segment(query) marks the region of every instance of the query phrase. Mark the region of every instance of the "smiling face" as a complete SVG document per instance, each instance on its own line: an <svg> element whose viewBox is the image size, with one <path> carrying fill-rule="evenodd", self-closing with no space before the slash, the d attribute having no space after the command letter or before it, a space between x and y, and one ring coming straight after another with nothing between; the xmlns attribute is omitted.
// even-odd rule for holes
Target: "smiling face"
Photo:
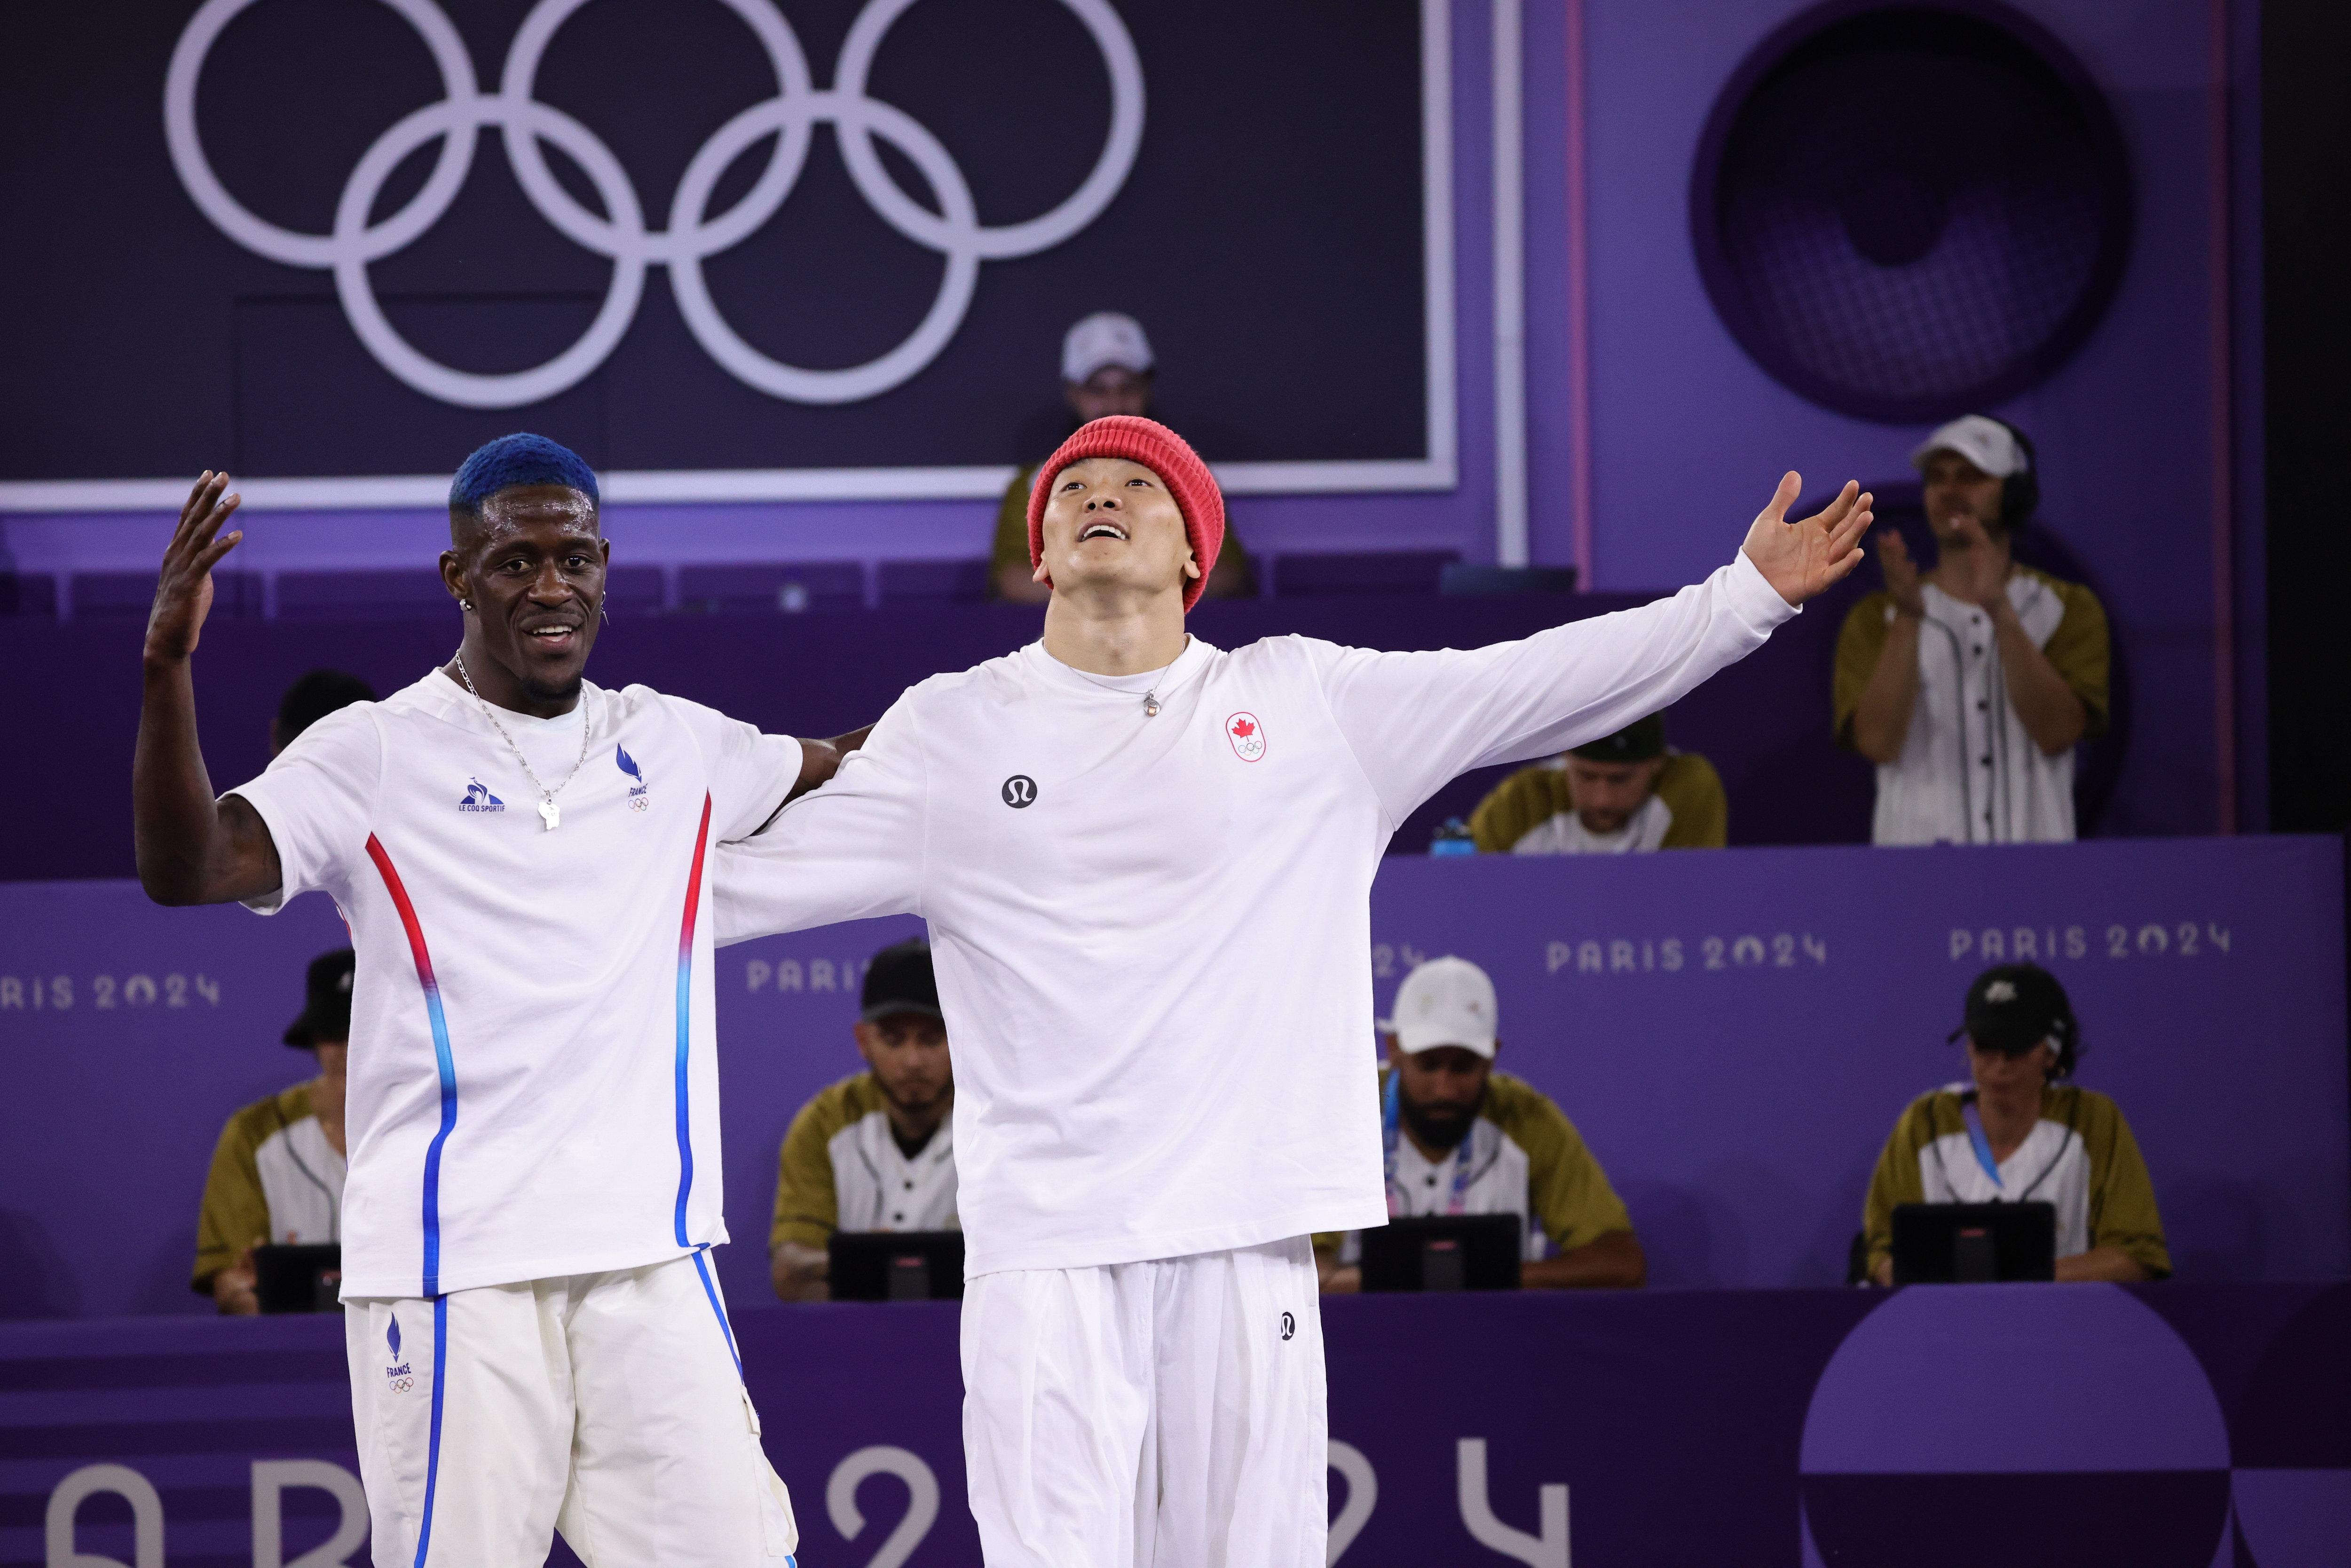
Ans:
<svg viewBox="0 0 2351 1568"><path fill-rule="evenodd" d="M1076 462L1056 475L1042 520L1042 559L1058 593L1113 591L1148 595L1165 592L1180 600L1186 584L1199 576L1180 507L1157 474L1142 465L1124 458L1097 457Z"/></svg>
<svg viewBox="0 0 2351 1568"><path fill-rule="evenodd" d="M559 485L535 485L501 489L483 501L478 517L452 511L453 548L442 556L443 577L454 597L472 602L468 642L506 672L527 696L540 702L567 700L577 694L598 624L611 547L600 535L597 508L582 492Z"/></svg>

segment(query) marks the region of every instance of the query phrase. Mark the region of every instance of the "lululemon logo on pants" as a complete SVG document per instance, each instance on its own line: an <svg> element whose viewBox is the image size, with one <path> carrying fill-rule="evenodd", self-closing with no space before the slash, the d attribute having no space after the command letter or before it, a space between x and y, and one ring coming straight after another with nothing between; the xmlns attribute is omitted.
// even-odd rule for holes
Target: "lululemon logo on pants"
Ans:
<svg viewBox="0 0 2351 1568"><path fill-rule="evenodd" d="M1034 779L1028 776L1017 774L1008 778L1001 787L1001 797L1005 804L1014 809L1023 809L1034 803L1038 796L1038 788Z"/></svg>
<svg viewBox="0 0 2351 1568"><path fill-rule="evenodd" d="M1285 1311L1280 1314L1280 1338L1286 1342L1291 1340L1294 1336L1296 1325L1295 1318L1291 1312Z"/></svg>

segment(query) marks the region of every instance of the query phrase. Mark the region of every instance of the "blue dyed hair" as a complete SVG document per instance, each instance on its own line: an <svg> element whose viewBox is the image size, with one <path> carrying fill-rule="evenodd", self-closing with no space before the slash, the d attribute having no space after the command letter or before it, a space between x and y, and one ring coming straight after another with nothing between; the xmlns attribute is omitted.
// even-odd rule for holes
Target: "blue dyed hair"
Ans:
<svg viewBox="0 0 2351 1568"><path fill-rule="evenodd" d="M559 484L584 493L593 505L601 505L594 472L578 455L556 442L536 434L516 433L495 439L474 451L460 466L453 480L449 496L450 509L478 518L483 502L499 490L517 486Z"/></svg>

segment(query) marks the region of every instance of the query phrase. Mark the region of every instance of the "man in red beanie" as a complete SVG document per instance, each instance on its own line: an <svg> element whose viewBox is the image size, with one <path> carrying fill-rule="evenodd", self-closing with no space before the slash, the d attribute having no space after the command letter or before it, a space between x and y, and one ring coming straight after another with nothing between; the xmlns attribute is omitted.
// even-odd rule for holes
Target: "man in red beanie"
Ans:
<svg viewBox="0 0 2351 1568"><path fill-rule="evenodd" d="M1327 1529L1324 1377L1311 1234L1381 1225L1387 1216L1374 1057L1368 892L1387 839L1422 800L1468 768L1556 754L1656 711L1763 643L1774 626L1855 567L1870 501L1850 484L1823 514L1787 524L1800 479L1788 474L1732 563L1668 600L1472 652L1374 653L1290 636L1225 653L1186 634L1183 619L1217 555L1224 514L1215 480L1182 439L1147 419L1109 418L1083 426L1041 471L1029 507L1037 577L1053 588L1040 643L906 692L828 785L786 808L765 834L720 850L716 883L721 941L895 912L928 918L941 1004L957 1046L956 1146L968 1284L961 1319L970 1500L990 1568L1139 1568L1155 1563L1323 1568Z"/></svg>

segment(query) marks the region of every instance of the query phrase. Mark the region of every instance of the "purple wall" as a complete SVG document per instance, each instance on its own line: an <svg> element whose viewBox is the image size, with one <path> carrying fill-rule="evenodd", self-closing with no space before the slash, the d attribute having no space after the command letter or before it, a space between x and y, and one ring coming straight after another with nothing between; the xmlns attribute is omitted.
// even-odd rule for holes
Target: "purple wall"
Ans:
<svg viewBox="0 0 2351 1568"><path fill-rule="evenodd" d="M2291 1568L2337 1562L2351 1528L2351 1454L2340 1412L2351 1393L2351 1286L2026 1286L1862 1291L1343 1298L1323 1304L1330 1396L1334 1561L1353 1567L1503 1561L1651 1568L1999 1563L2019 1568L2128 1562L2136 1568ZM252 1562L254 1461L299 1458L341 1468L339 1484L359 1500L340 1322L301 1320L8 1325L0 1342L0 1564L49 1563L39 1525L62 1482L89 1464L125 1465L155 1488L172 1563ZM960 1447L956 1308L944 1304L747 1307L737 1301L734 1324L770 1458L793 1491L806 1562L873 1562L901 1532L907 1568L976 1563ZM360 1511L316 1484L281 1494L285 1556L312 1550ZM83 1505L72 1547L99 1562L132 1560L129 1509L110 1495Z"/></svg>
<svg viewBox="0 0 2351 1568"><path fill-rule="evenodd" d="M1917 431L1873 425L1816 409L1779 388L1739 351L1704 298L1685 230L1688 166L1712 97L1743 54L1799 6L1771 0L1528 0L1524 47L1531 535L1537 561L1568 560L1576 477L1569 461L1573 321L1563 294L1573 230L1565 201L1567 125L1579 101L1564 73L1570 17L1581 15L1588 56L1589 236L1595 587L1625 590L1674 586L1710 570L1786 465L1814 484L1896 478ZM2046 462L2046 516L2107 600L2131 679L2148 695L2107 828L2143 834L2211 831L2221 782L2216 694L2215 469L2231 430L2241 455L2257 449L2257 406L2227 410L2228 388L2256 383L2252 335L2215 336L2214 225L2252 234L2258 204L2216 176L2206 90L2213 73L2209 5L2197 0L2028 0L2023 7L2076 51L2116 104L2137 183L2138 230L2118 301L2077 361L2001 412L2036 434ZM1270 553L1438 547L1484 559L1493 551L1489 10L1468 2L1453 6L1460 486L1426 496L1253 497L1235 504L1235 518L1255 548ZM611 530L633 559L677 561L948 557L978 552L990 511L979 503L612 508ZM259 569L421 563L441 547L436 517L398 513L257 518L247 559ZM0 517L0 559L35 572L152 568L165 526L155 517ZM2248 467L2237 486L2243 631L2239 728L2252 752L2263 734L2258 654L2259 476ZM2248 37L2258 7L2240 3L2228 13ZM2255 89L2240 71L2234 91L2249 106Z"/></svg>
<svg viewBox="0 0 2351 1568"><path fill-rule="evenodd" d="M2340 844L2286 838L1974 850L1761 850L1585 861L1390 859L1374 887L1372 930L1378 1003L1416 957L1458 952L1489 967L1501 995L1505 1064L1561 1101L1629 1204L1659 1286L1821 1286L1841 1281L1871 1166L1903 1104L1963 1070L1944 1038L1993 938L2011 956L2026 930L2074 995L2089 1050L2081 1082L2118 1100L2147 1153L2180 1275L2201 1281L2328 1279L2351 1275L2351 1126L2346 1124ZM276 1041L298 1006L303 962L342 938L329 904L310 898L269 922L235 909L160 910L129 883L0 884L0 1035L11 1047L13 1092L0 1112L0 1317L204 1312L186 1287L196 1205L212 1145L230 1111L306 1074L308 1062ZM849 1031L861 963L920 924L906 918L827 928L726 949L717 967L729 1246L717 1253L722 1278L738 1303L768 1300L764 1248L780 1139L794 1112L821 1085L857 1070Z"/></svg>

